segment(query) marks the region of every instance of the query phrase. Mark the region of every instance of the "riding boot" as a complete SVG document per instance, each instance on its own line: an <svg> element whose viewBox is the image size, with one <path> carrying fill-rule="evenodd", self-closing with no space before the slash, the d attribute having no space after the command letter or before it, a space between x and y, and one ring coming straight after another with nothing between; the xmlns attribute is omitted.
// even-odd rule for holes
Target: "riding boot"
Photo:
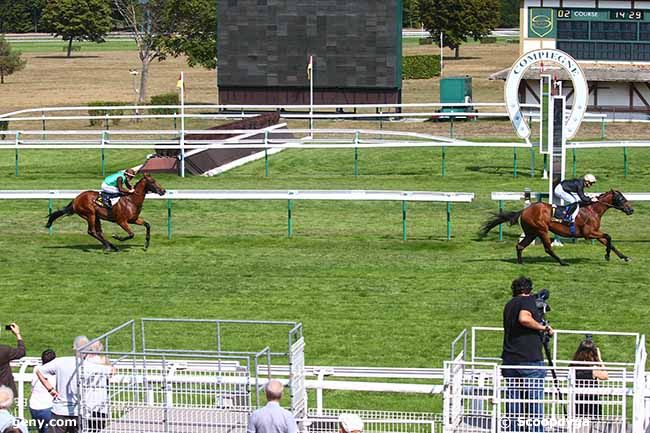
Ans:
<svg viewBox="0 0 650 433"><path fill-rule="evenodd" d="M105 208L110 212L112 209L112 205L110 196L107 194L102 192L101 197L101 199L103 203Z"/></svg>
<svg viewBox="0 0 650 433"><path fill-rule="evenodd" d="M575 224L572 220L569 224L569 229L571 236L576 236L576 229Z"/></svg>

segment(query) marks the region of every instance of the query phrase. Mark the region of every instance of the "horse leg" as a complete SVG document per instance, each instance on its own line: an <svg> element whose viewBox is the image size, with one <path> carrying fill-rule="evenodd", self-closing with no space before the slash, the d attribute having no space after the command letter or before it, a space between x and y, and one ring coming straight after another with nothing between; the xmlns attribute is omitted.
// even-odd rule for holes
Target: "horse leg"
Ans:
<svg viewBox="0 0 650 433"><path fill-rule="evenodd" d="M544 246L545 252L558 261L560 265L565 266L569 264L565 262L553 251L550 238L549 237L548 232L544 232L539 234L540 237Z"/></svg>
<svg viewBox="0 0 650 433"><path fill-rule="evenodd" d="M110 251L115 250L115 247L107 241L105 239L101 233L97 231L97 220L95 215L83 215L84 219L86 219L88 224L88 228L87 233L92 237L99 241L103 246L105 251Z"/></svg>
<svg viewBox="0 0 650 433"><path fill-rule="evenodd" d="M133 222L137 225L142 225L145 227L146 231L146 235L145 239L144 250L147 250L150 243L150 224L145 221L141 218L139 218Z"/></svg>
<svg viewBox="0 0 650 433"><path fill-rule="evenodd" d="M120 241L124 241L132 239L135 235L135 233L133 232L128 224L128 222L124 221L117 222L117 224L129 235L121 237L117 235L113 235L113 239L114 238Z"/></svg>
<svg viewBox="0 0 650 433"><path fill-rule="evenodd" d="M120 250L114 245L107 241L104 236L101 224L101 220L99 216L97 215L96 214L95 221L95 231L98 236L102 239L103 239L106 244L105 247L107 247L107 251L112 251L116 252Z"/></svg>
<svg viewBox="0 0 650 433"><path fill-rule="evenodd" d="M600 243L604 245L606 248L605 260L610 261L610 252L613 251L621 259L625 261L630 261L629 257L623 254L617 249L613 245L611 241L611 236L606 233L597 233L595 235Z"/></svg>
<svg viewBox="0 0 650 433"><path fill-rule="evenodd" d="M536 234L527 232L524 230L525 235L523 239L520 240L516 246L517 258L517 264L523 264L523 259L522 254L524 249L536 238Z"/></svg>

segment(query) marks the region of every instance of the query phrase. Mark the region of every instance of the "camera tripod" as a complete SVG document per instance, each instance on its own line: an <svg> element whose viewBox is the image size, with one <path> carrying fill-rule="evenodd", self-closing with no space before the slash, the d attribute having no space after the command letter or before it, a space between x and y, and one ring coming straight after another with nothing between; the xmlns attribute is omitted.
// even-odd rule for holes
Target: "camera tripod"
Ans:
<svg viewBox="0 0 650 433"><path fill-rule="evenodd" d="M559 396L560 401L565 399L562 393L560 388L559 381L551 355L549 346L550 336L545 330L540 333L540 339L541 339L544 350L551 372L555 386ZM566 405L562 405L565 417L567 414L567 410ZM548 325L548 322L544 320L541 324Z"/></svg>

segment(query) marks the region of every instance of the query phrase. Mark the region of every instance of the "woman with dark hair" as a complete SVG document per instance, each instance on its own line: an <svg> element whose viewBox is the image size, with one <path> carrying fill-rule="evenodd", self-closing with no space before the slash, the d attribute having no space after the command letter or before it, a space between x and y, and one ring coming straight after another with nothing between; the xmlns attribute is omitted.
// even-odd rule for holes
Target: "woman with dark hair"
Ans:
<svg viewBox="0 0 650 433"><path fill-rule="evenodd" d="M32 391L29 403L29 409L32 417L37 423L39 433L47 433L49 424L52 417L51 411L53 403L52 397L38 379L36 372L39 367L35 367L32 382ZM48 349L42 352L41 356L42 366L56 358L55 351ZM53 385L56 381L55 376L47 376Z"/></svg>
<svg viewBox="0 0 650 433"><path fill-rule="evenodd" d="M587 389L595 389L598 385L597 380L608 380L608 374L604 367L599 348L591 339L587 339L581 342L573 357L574 363L570 364L570 367L575 367L576 386ZM602 406L598 403L599 397L593 394L576 395L575 414L578 417L593 418L596 422L602 414Z"/></svg>

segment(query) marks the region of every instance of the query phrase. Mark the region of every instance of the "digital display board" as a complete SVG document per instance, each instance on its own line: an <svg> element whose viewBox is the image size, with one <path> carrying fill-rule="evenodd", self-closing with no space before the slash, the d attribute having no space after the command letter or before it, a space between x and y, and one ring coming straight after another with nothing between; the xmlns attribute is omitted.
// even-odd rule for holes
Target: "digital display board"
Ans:
<svg viewBox="0 0 650 433"><path fill-rule="evenodd" d="M556 48L568 53L578 60L644 61L650 61L650 15L646 10L622 9L560 8L529 8L528 38L556 39Z"/></svg>
<svg viewBox="0 0 650 433"><path fill-rule="evenodd" d="M218 2L218 85L226 87L255 87L304 88L309 86L306 69L310 55L314 56L314 86L320 88L364 88L368 89L401 88L401 18L402 0L358 0L352 1L326 0L224 0Z"/></svg>

